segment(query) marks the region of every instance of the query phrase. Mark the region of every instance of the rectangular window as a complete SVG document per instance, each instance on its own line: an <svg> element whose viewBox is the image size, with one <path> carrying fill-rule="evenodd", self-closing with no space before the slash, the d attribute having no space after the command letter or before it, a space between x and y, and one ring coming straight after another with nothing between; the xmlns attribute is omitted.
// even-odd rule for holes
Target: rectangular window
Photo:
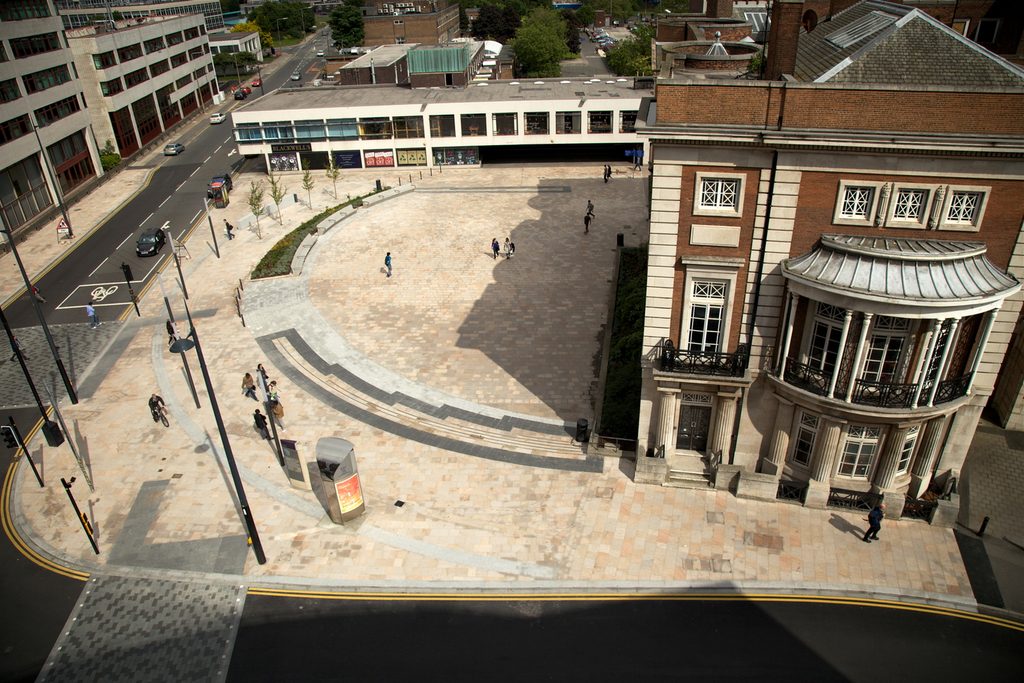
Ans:
<svg viewBox="0 0 1024 683"><path fill-rule="evenodd" d="M51 16L47 0L4 0L0 5L0 21L15 21L38 18L43 18Z"/></svg>
<svg viewBox="0 0 1024 683"><path fill-rule="evenodd" d="M35 55L54 51L62 49L57 33L47 33L43 34L10 39L10 46L12 55L16 58L23 58Z"/></svg>
<svg viewBox="0 0 1024 683"><path fill-rule="evenodd" d="M181 44L184 40L181 31L165 35L167 45L170 46Z"/></svg>
<svg viewBox="0 0 1024 683"><path fill-rule="evenodd" d="M117 62L113 51L109 51L102 53L92 55L95 69L103 69L115 66Z"/></svg>
<svg viewBox="0 0 1024 683"><path fill-rule="evenodd" d="M83 133L79 131L48 147L49 156L52 163L55 168L60 168L79 155L87 151L85 140Z"/></svg>
<svg viewBox="0 0 1024 683"><path fill-rule="evenodd" d="M182 52L171 56L170 60L172 67L177 67L183 65L189 61L186 53Z"/></svg>
<svg viewBox="0 0 1024 683"><path fill-rule="evenodd" d="M361 140L388 139L393 138L392 123L387 117L374 117L359 119L359 135Z"/></svg>
<svg viewBox="0 0 1024 683"><path fill-rule="evenodd" d="M326 139L325 125L323 120L305 120L303 121L296 121L294 125L296 139L305 140L322 140Z"/></svg>
<svg viewBox="0 0 1024 683"><path fill-rule="evenodd" d="M498 113L492 115L492 127L495 135L505 136L518 135L518 115L515 113Z"/></svg>
<svg viewBox="0 0 1024 683"><path fill-rule="evenodd" d="M848 430L846 441L839 467L839 474L848 477L866 479L871 471L877 453L880 434L880 428L876 427L858 426L851 425Z"/></svg>
<svg viewBox="0 0 1024 683"><path fill-rule="evenodd" d="M121 92L125 89L120 78L116 78L111 80L99 83L101 91L104 96L111 96Z"/></svg>
<svg viewBox="0 0 1024 683"><path fill-rule="evenodd" d="M53 204L41 168L41 161L36 155L32 155L0 172L0 198L3 223L8 227L15 227L24 224Z"/></svg>
<svg viewBox="0 0 1024 683"><path fill-rule="evenodd" d="M293 139L293 131L290 122L275 122L263 124L263 139L268 140L275 140L288 141Z"/></svg>
<svg viewBox="0 0 1024 683"><path fill-rule="evenodd" d="M356 119L336 119L327 121L327 131L329 139L351 140L355 140L359 138L359 132Z"/></svg>
<svg viewBox="0 0 1024 683"><path fill-rule="evenodd" d="M897 465L897 474L903 474L907 472L916 446L919 430L919 426L914 426L909 428L906 434Z"/></svg>
<svg viewBox="0 0 1024 683"><path fill-rule="evenodd" d="M972 226L976 223L984 195L980 192L960 191L952 191L944 221L949 224L968 225Z"/></svg>
<svg viewBox="0 0 1024 683"><path fill-rule="evenodd" d="M80 111L81 107L77 96L72 96L46 106L35 110L35 115L37 123L41 128L51 124L76 112Z"/></svg>
<svg viewBox="0 0 1024 683"><path fill-rule="evenodd" d="M0 123L0 144L5 144L23 136L31 133L32 129L30 124L28 115L25 114L13 119Z"/></svg>
<svg viewBox="0 0 1024 683"><path fill-rule="evenodd" d="M526 127L525 132L528 135L547 135L549 131L549 114L546 112L527 112L525 115L525 123Z"/></svg>
<svg viewBox="0 0 1024 683"><path fill-rule="evenodd" d="M196 38L200 35L199 28L195 27L184 30L184 36L186 40L190 40Z"/></svg>
<svg viewBox="0 0 1024 683"><path fill-rule="evenodd" d="M929 192L923 189L908 189L898 188L893 209L892 220L899 222L911 222L917 224L923 223L928 202Z"/></svg>
<svg viewBox="0 0 1024 683"><path fill-rule="evenodd" d="M423 120L422 116L408 116L406 117L393 117L394 138L403 139L416 139L425 138Z"/></svg>
<svg viewBox="0 0 1024 683"><path fill-rule="evenodd" d="M429 117L430 133L431 138L440 137L455 137L456 133L454 115L432 115Z"/></svg>
<svg viewBox="0 0 1024 683"><path fill-rule="evenodd" d="M461 114L460 119L462 136L482 136L487 135L486 122L486 116L483 114Z"/></svg>
<svg viewBox="0 0 1024 683"><path fill-rule="evenodd" d="M724 209L733 211L737 209L739 198L740 184L739 180L714 178L702 179L700 190L700 206L705 209Z"/></svg>
<svg viewBox="0 0 1024 683"><path fill-rule="evenodd" d="M186 86L194 80L190 73L176 80L175 84L178 89L180 89Z"/></svg>
<svg viewBox="0 0 1024 683"><path fill-rule="evenodd" d="M16 79L12 78L4 81L0 81L0 103L10 102L18 99L22 96Z"/></svg>
<svg viewBox="0 0 1024 683"><path fill-rule="evenodd" d="M635 133L636 120L638 115L638 111L624 111L620 113L620 133Z"/></svg>
<svg viewBox="0 0 1024 683"><path fill-rule="evenodd" d="M870 220L870 212L873 204L874 188L870 187L854 186L850 186L845 189L842 199L840 214L842 218L860 220Z"/></svg>
<svg viewBox="0 0 1024 683"><path fill-rule="evenodd" d="M167 60L161 60L150 65L149 69L152 77L155 77L164 73L168 72L171 68Z"/></svg>
<svg viewBox="0 0 1024 683"><path fill-rule="evenodd" d="M140 44L137 43L117 49L118 59L120 63L124 63L142 57L143 51Z"/></svg>
<svg viewBox="0 0 1024 683"><path fill-rule="evenodd" d="M24 75L22 78L27 93L30 94L43 91L70 81L72 76L66 65L63 64L52 68Z"/></svg>
<svg viewBox="0 0 1024 683"><path fill-rule="evenodd" d="M579 134L582 132L581 127L581 112L557 112L555 116L555 130L556 134Z"/></svg>
<svg viewBox="0 0 1024 683"><path fill-rule="evenodd" d="M262 140L262 132L258 124L238 124L236 127L237 139L241 142L254 142Z"/></svg>
<svg viewBox="0 0 1024 683"><path fill-rule="evenodd" d="M793 451L791 458L792 461L805 467L810 465L813 454L819 420L818 416L810 413L802 412L800 418L800 422L794 442Z"/></svg>
<svg viewBox="0 0 1024 683"><path fill-rule="evenodd" d="M841 333L842 321L845 317L845 310L837 307L819 302L812 330L810 344L808 352L808 365L827 374L831 374L837 363L840 351L839 344Z"/></svg>
<svg viewBox="0 0 1024 683"><path fill-rule="evenodd" d="M687 350L692 353L715 352L721 349L724 324L724 315L726 304L727 283L718 281L694 280L690 291L688 328L686 332Z"/></svg>
<svg viewBox="0 0 1024 683"><path fill-rule="evenodd" d="M998 35L998 31L1000 24L1000 19L996 18L983 18L979 20L975 35L975 42L982 44L991 44L995 43Z"/></svg>
<svg viewBox="0 0 1024 683"><path fill-rule="evenodd" d="M146 53L149 54L165 49L165 44L162 36L144 41L143 45Z"/></svg>
<svg viewBox="0 0 1024 683"><path fill-rule="evenodd" d="M593 134L603 134L613 132L612 125L612 111L596 111L588 113L588 133Z"/></svg>
<svg viewBox="0 0 1024 683"><path fill-rule="evenodd" d="M150 79L146 68L143 68L129 73L124 76L124 81L127 88L132 88Z"/></svg>

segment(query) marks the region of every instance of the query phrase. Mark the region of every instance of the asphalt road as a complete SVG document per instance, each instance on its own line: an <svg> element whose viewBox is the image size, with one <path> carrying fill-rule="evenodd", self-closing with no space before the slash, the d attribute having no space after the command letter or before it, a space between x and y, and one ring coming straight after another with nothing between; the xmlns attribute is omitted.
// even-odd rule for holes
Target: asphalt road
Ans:
<svg viewBox="0 0 1024 683"><path fill-rule="evenodd" d="M141 258L135 254L135 239L145 228L167 224L176 238L201 221L197 229L206 231L207 240L194 240L190 248L212 248L212 239L202 215L208 180L240 160L231 141L231 125L210 125L205 118L214 111L227 111L237 103L231 99L216 107L208 108L197 124L188 123L178 139L187 146L182 156L158 158L159 167L147 187L106 223L80 242L74 251L35 282L48 301L42 306L46 320L53 324L86 322L84 307L90 297L95 298L100 319L113 320L132 307L120 264L124 261L132 267L135 293L141 292L161 264L171 257L169 245L157 257ZM0 600L4 615L0 622L0 681L34 681L85 584L36 565L15 547L10 526L8 498L11 481L12 450L1 445L4 476L2 509L4 538L0 543ZM286 64L264 80L266 92L282 85L297 64L310 61L309 41L286 57ZM38 326L38 319L26 294L4 309L12 328ZM13 416L26 439L41 417L36 407L7 407L0 410L0 424ZM60 486L57 474L44 472L46 486ZM223 225L213 212L218 240L223 241Z"/></svg>
<svg viewBox="0 0 1024 683"><path fill-rule="evenodd" d="M920 681L937 680L1018 681L1023 632L965 619L900 609L823 604L728 601L605 600L505 601L442 600L372 601L284 598L248 595L232 657L227 681L415 680L518 681L547 680L626 681L669 680Z"/></svg>

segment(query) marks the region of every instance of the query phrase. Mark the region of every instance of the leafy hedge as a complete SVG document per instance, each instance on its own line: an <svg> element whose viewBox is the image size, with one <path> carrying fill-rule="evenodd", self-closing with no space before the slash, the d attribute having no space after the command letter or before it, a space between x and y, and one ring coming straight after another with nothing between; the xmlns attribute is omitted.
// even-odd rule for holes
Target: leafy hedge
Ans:
<svg viewBox="0 0 1024 683"><path fill-rule="evenodd" d="M316 232L317 225L329 216L349 205L356 207L362 206L363 198L378 193L374 191L369 193L350 198L343 203L326 209L303 223L280 239L264 256L252 271L251 278L256 279L285 275L291 273L291 263L300 244L307 236Z"/></svg>
<svg viewBox="0 0 1024 683"><path fill-rule="evenodd" d="M600 430L601 435L627 439L636 439L638 429L642 379L640 361L642 351L647 267L647 245L637 248L626 248L621 251L618 281L608 364L603 401Z"/></svg>

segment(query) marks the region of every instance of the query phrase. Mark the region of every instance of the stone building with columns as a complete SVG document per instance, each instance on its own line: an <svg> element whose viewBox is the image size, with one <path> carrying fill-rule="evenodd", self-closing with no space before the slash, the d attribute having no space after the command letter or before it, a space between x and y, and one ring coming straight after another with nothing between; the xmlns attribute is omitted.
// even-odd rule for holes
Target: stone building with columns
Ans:
<svg viewBox="0 0 1024 683"><path fill-rule="evenodd" d="M727 488L746 498L795 500L811 507L869 505L883 496L890 516L917 515L943 523L955 518L954 483L983 410L995 393L1020 316L1024 267L1024 70L982 49L918 10L883 2L860 2L814 27L791 32L800 39L787 60L782 38L775 41L775 65L789 65L763 81L659 81L652 106L640 110L637 131L649 140L652 162L651 218L636 481L650 484ZM785 15L775 2L772 33L802 14Z"/></svg>

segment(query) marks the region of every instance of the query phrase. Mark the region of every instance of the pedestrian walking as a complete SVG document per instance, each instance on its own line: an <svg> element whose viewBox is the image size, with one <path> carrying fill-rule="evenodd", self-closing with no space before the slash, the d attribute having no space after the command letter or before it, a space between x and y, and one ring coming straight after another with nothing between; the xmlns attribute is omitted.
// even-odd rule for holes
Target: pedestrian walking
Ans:
<svg viewBox="0 0 1024 683"><path fill-rule="evenodd" d="M585 234L589 233L589 229L593 216L591 213L587 213L584 218Z"/></svg>
<svg viewBox="0 0 1024 683"><path fill-rule="evenodd" d="M592 216L594 215L594 205L591 200L588 200L587 203L586 214Z"/></svg>
<svg viewBox="0 0 1024 683"><path fill-rule="evenodd" d="M634 156L634 171L642 171L642 163L643 155L638 151Z"/></svg>
<svg viewBox="0 0 1024 683"><path fill-rule="evenodd" d="M246 372L243 378L242 387L243 395L257 401L255 381L253 377L250 373Z"/></svg>
<svg viewBox="0 0 1024 683"><path fill-rule="evenodd" d="M262 379L262 384L265 390L269 385L269 377L267 372L262 364L258 364L257 370L260 375Z"/></svg>
<svg viewBox="0 0 1024 683"><path fill-rule="evenodd" d="M884 503L878 503L869 513L868 517L869 527L863 537L863 541L869 543L873 540L878 540L878 532L881 528L881 524L886 506Z"/></svg>
<svg viewBox="0 0 1024 683"><path fill-rule="evenodd" d="M233 239L233 233L234 227L226 219L224 220L225 226L226 234L229 241Z"/></svg>
<svg viewBox="0 0 1024 683"><path fill-rule="evenodd" d="M512 254L511 243L510 237L506 237L504 241L504 252L506 260L510 258Z"/></svg>
<svg viewBox="0 0 1024 683"><path fill-rule="evenodd" d="M177 338L177 334L175 326L173 322L167 318L165 327L169 337L168 342L169 345L173 343Z"/></svg>
<svg viewBox="0 0 1024 683"><path fill-rule="evenodd" d="M386 274L389 279L392 275L392 258L390 252L387 252L384 260L384 264L386 269Z"/></svg>
<svg viewBox="0 0 1024 683"><path fill-rule="evenodd" d="M513 256L515 254L516 248L515 243L510 241L509 244L509 257Z"/></svg>
<svg viewBox="0 0 1024 683"><path fill-rule="evenodd" d="M263 439L268 440L272 440L268 429L268 423L266 417L261 413L259 409L255 409L253 416L255 427Z"/></svg>
<svg viewBox="0 0 1024 683"><path fill-rule="evenodd" d="M282 421L284 414L284 409L280 399L280 395L277 389L277 385L276 380L270 383L268 390L268 396L271 412L283 432L284 428Z"/></svg>
<svg viewBox="0 0 1024 683"><path fill-rule="evenodd" d="M492 254L492 258L496 260L500 251L500 246L496 238L492 238L491 246Z"/></svg>
<svg viewBox="0 0 1024 683"><path fill-rule="evenodd" d="M612 171L610 165L605 165L604 172L604 182L607 183L612 175Z"/></svg>
<svg viewBox="0 0 1024 683"><path fill-rule="evenodd" d="M13 353L10 359L12 361L17 360L19 352L24 360L28 360L28 356L24 352L24 350L19 340L16 336L12 336L13 343L12 348Z"/></svg>
<svg viewBox="0 0 1024 683"><path fill-rule="evenodd" d="M47 303L46 299L41 295L40 291L37 286L32 286L31 291L33 295L36 300L42 303Z"/></svg>
<svg viewBox="0 0 1024 683"><path fill-rule="evenodd" d="M90 299L86 306L86 314L90 321L90 325L91 329L95 329L102 324L99 319L94 307L94 301Z"/></svg>

